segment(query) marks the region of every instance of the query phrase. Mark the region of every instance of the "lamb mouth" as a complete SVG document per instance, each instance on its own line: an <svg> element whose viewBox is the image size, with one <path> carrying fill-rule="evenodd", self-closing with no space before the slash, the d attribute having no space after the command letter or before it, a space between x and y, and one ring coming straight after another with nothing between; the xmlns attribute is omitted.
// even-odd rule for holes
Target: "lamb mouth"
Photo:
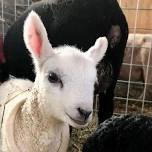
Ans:
<svg viewBox="0 0 152 152"><path fill-rule="evenodd" d="M79 120L73 118L67 113L65 114L75 123L79 125L83 126L87 124L87 121Z"/></svg>

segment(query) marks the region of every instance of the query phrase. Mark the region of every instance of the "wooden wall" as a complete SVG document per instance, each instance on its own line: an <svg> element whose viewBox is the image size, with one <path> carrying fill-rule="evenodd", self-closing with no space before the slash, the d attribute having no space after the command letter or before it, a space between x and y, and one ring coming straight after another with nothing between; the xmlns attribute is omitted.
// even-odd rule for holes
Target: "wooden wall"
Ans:
<svg viewBox="0 0 152 152"><path fill-rule="evenodd" d="M152 0L118 0L124 13L125 13L129 26L130 30L130 32L133 32L133 28L135 28L135 21L137 9L136 10L137 6L137 2L139 1L139 8L137 20L137 32L140 33L151 33L152 35Z"/></svg>

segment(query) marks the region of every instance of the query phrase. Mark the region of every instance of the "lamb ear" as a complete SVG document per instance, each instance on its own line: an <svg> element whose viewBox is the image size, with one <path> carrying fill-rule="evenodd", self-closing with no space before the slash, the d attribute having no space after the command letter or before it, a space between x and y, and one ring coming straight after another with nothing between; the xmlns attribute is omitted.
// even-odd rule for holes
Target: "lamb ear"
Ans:
<svg viewBox="0 0 152 152"><path fill-rule="evenodd" d="M31 54L32 57L34 61L35 66L38 67L39 67L44 60L53 53L53 48L52 50L51 44L50 44L48 39L46 30L39 16L33 11L31 11L26 20L25 20L23 32L24 41L27 48Z"/></svg>
<svg viewBox="0 0 152 152"><path fill-rule="evenodd" d="M102 60L106 52L108 46L108 42L106 37L101 37L97 39L94 45L94 46L91 47L85 54L91 58L92 58L96 65L100 60Z"/></svg>

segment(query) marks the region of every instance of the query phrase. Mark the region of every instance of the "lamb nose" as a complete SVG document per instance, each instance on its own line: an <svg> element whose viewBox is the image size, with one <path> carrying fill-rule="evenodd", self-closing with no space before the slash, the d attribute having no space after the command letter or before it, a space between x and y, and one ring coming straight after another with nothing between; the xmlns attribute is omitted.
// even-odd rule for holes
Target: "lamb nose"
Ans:
<svg viewBox="0 0 152 152"><path fill-rule="evenodd" d="M84 117L85 121L87 119L92 112L93 111L87 111L81 108L77 108L78 111L81 116Z"/></svg>

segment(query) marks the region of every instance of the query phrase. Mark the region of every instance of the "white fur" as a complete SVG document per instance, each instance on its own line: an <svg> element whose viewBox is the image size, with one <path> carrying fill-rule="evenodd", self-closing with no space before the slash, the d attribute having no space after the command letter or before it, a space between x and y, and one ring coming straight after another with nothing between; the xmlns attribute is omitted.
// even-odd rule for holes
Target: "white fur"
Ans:
<svg viewBox="0 0 152 152"><path fill-rule="evenodd" d="M40 19L36 13L32 11L26 19L24 27L24 37L25 43L33 59L35 67L36 77L34 84L33 84L27 80L22 80L14 79L9 81L0 87L1 101L8 104L12 102L7 103L7 99L5 99L6 93L10 94L10 86L15 89L19 88L21 94L22 100L21 102L18 96L13 99L13 106L8 106L6 120L4 118L3 131L3 141L2 146L5 147L6 151L14 151L12 148L11 143L15 144L15 150L29 152L49 151L54 152L58 151L61 152L65 152L68 146L69 134L68 125L72 125L74 127L82 127L87 125L90 121L92 117L92 113L89 117L83 124L75 122L74 120L82 121L82 117L78 111L78 108L88 111L93 111L93 96L94 84L96 80L96 64L103 58L107 48L107 42L106 38L99 38L96 42L94 46L89 49L86 53L84 53L74 47L64 46L56 48L52 48L48 40L46 31ZM37 36L42 40L42 45L40 54L39 56L31 46L29 28L33 25L38 34ZM48 78L50 72L56 73L62 81L63 86L59 83L49 83ZM10 140L9 132L7 132L8 120L13 123L14 128L10 129L10 134L15 135ZM25 91L23 99L21 90ZM11 107L13 107L13 113L11 113ZM15 87L17 83L18 87Z"/></svg>

